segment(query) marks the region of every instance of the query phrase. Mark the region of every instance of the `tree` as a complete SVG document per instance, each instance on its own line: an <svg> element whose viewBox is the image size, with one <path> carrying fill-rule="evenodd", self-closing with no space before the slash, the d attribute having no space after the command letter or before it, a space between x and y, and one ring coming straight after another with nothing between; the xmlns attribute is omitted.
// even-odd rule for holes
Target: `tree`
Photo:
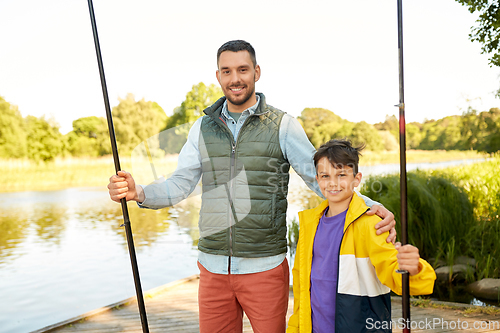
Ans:
<svg viewBox="0 0 500 333"><path fill-rule="evenodd" d="M477 142L475 148L476 150L488 153L494 153L500 151L500 109L496 108L492 108L487 112L481 112L478 116L478 129Z"/></svg>
<svg viewBox="0 0 500 333"><path fill-rule="evenodd" d="M27 147L28 157L36 161L42 161L46 162L52 160L63 152L64 146L63 135L59 132L59 128L54 120L46 120L44 116L37 118L28 114L25 120L27 131Z"/></svg>
<svg viewBox="0 0 500 333"><path fill-rule="evenodd" d="M187 140L187 136L190 128L193 122L203 115L203 111L217 101L223 94L222 90L214 84L207 86L202 82L192 86L192 90L188 92L185 99L180 106L174 109L174 114L168 120L164 130L160 135L160 147L167 153L178 153Z"/></svg>
<svg viewBox="0 0 500 333"><path fill-rule="evenodd" d="M27 156L27 146L25 125L22 117L16 106L13 106L0 96L0 157L7 158L19 158Z"/></svg>
<svg viewBox="0 0 500 333"><path fill-rule="evenodd" d="M301 113L298 119L312 144L317 148L322 144L334 138L348 136L352 130L353 124L347 125L348 122L329 110L321 108L305 108Z"/></svg>
<svg viewBox="0 0 500 333"><path fill-rule="evenodd" d="M340 117L329 110L321 108L305 108L302 112L298 119L312 144L317 148L322 144L332 139L348 138L352 140L354 144L366 144L366 148L370 150L377 151L382 150L384 146L383 140L374 126L363 121L358 123L353 123Z"/></svg>
<svg viewBox="0 0 500 333"><path fill-rule="evenodd" d="M462 117L458 116L449 116L436 121L434 120L426 121L421 128L422 136L418 148L426 150L445 149L445 150L464 149L464 134L463 136L464 129L461 127ZM412 140L416 137L412 136ZM412 132L412 135L417 134Z"/></svg>
<svg viewBox="0 0 500 333"><path fill-rule="evenodd" d="M73 131L69 132L66 136L68 144L68 151L74 156L100 156L112 153L111 152L111 148L109 140L109 133L107 127L107 122L105 118L92 116L76 119L78 120L73 121Z"/></svg>
<svg viewBox="0 0 500 333"><path fill-rule="evenodd" d="M423 125L417 122L411 122L413 123L408 123L406 126L406 138L407 148L412 149L416 149L419 147L421 140L422 142L423 136L421 130ZM399 142L399 138L398 136L398 140Z"/></svg>
<svg viewBox="0 0 500 333"><path fill-rule="evenodd" d="M369 124L364 121L362 121L355 124L352 130L351 139L355 145L366 144L366 149L373 151L380 151L384 149L383 141L379 133L374 127L374 126Z"/></svg>
<svg viewBox="0 0 500 333"><path fill-rule="evenodd" d="M382 140L384 148L384 150L389 151L393 151L398 150L399 146L398 143L393 134L386 130L379 130L378 132Z"/></svg>
<svg viewBox="0 0 500 333"><path fill-rule="evenodd" d="M160 106L156 102L146 101L143 99L136 102L133 94L127 94L126 99L119 99L120 103L113 108L112 112L114 119L115 132L119 150L123 154L130 154L135 147L145 140L159 133L165 126L168 117Z"/></svg>
<svg viewBox="0 0 500 333"><path fill-rule="evenodd" d="M399 141L399 122L395 115L390 115L392 116L386 115L385 122L381 123L374 124L374 126L377 130L382 131L388 131L393 135L395 139Z"/></svg>
<svg viewBox="0 0 500 333"><path fill-rule="evenodd" d="M490 129L489 134L486 139L485 146L481 147L481 151L483 151L492 154L490 153L495 153L499 151L500 149L500 118L498 118L490 125Z"/></svg>
<svg viewBox="0 0 500 333"><path fill-rule="evenodd" d="M472 28L471 34L469 34L470 41L477 41L482 44L482 53L493 54L489 60L490 66L500 66L500 46L499 42L500 32L500 5L498 0L455 0L464 6L468 7L468 10L472 13L478 12L480 17L476 20L477 26Z"/></svg>
<svg viewBox="0 0 500 333"><path fill-rule="evenodd" d="M303 127L309 139L313 141L312 139L315 135L319 140L323 140L328 137L329 137L333 134L342 126L343 120L342 118L331 111L323 108L305 108L301 113L301 115L297 118ZM322 130L318 130L321 126Z"/></svg>
<svg viewBox="0 0 500 333"><path fill-rule="evenodd" d="M167 129L187 123L193 122L200 117L203 116L203 110L210 106L223 96L222 90L214 84L207 86L202 82L192 86L191 90L186 94L186 98L182 103L180 107L175 108L174 113L168 120L165 128Z"/></svg>
<svg viewBox="0 0 500 333"><path fill-rule="evenodd" d="M478 131L478 120L477 111L469 107L468 111L464 112L461 119L461 124L460 124L463 148L466 149L473 150L477 143Z"/></svg>

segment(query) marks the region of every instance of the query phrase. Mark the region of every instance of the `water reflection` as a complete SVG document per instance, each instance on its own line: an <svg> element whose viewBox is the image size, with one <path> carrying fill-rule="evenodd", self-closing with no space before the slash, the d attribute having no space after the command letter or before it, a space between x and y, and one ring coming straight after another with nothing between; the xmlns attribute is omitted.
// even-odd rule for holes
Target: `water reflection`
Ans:
<svg viewBox="0 0 500 333"><path fill-rule="evenodd" d="M124 228L120 228L123 218L120 204L110 203L104 207L99 205L92 209L88 207L78 207L71 209L63 202L56 203L40 203L32 207L23 207L23 209L13 209L0 206L0 258L1 262L18 253L14 249L25 240L28 235L32 233L35 238L33 242L47 245L59 245L67 227L68 219L76 219L88 229L98 229L104 225L122 238L122 246L127 247L126 237ZM138 208L137 205L129 203L129 217L132 225L135 245L138 250L145 246L149 246L156 242L159 236L167 232L171 222L175 221L182 215L181 221L186 217L186 222L182 222L183 227L189 229L198 224L194 223L195 214L190 213L192 209L196 209L192 204L186 205L186 211L181 208L174 209L151 210ZM197 242L197 232L188 232L193 238L193 243Z"/></svg>
<svg viewBox="0 0 500 333"><path fill-rule="evenodd" d="M128 208L134 240L135 247L139 251L144 247L150 246L156 242L161 236L167 232L172 222L175 223L186 233L191 237L193 246L196 246L199 238L198 225L198 214L200 207L200 202L198 198L192 197L180 203L175 206L158 210L142 209L138 207L135 203L128 203ZM125 229L120 226L124 223L120 204L116 204L114 208L110 208L106 211L100 211L95 220L99 223L104 223L108 224L111 230L122 237L122 246L127 247L127 243Z"/></svg>
<svg viewBox="0 0 500 333"><path fill-rule="evenodd" d="M15 253L14 249L26 238L27 232L27 228L29 225L29 221L23 212L7 211L0 208L0 230L3 230L0 233L0 264L9 258L13 259Z"/></svg>
<svg viewBox="0 0 500 333"><path fill-rule="evenodd" d="M0 193L0 295L9 302L0 303L0 332L28 332L135 295L125 232L120 226L123 222L121 205L111 201L106 190L95 189L71 189L59 191L11 193ZM130 203L129 210L143 291L199 272L196 265L197 219L197 199L188 200L174 208L158 210L139 209L136 204Z"/></svg>
<svg viewBox="0 0 500 333"><path fill-rule="evenodd" d="M45 207L38 207L29 215L32 215L28 218L29 222L33 224L37 236L46 243L60 244L61 234L65 231L66 225L66 213L67 209L56 204L50 204Z"/></svg>
<svg viewBox="0 0 500 333"><path fill-rule="evenodd" d="M109 202L105 205L99 204L91 205L84 203L80 206L71 207L67 201L53 202L39 202L23 204L21 209L12 209L9 204L0 198L0 255L0 262L16 252L7 250L13 249L19 244L33 231L37 239L35 242L58 245L67 227L68 219L76 219L87 229L98 229L105 225L111 230L122 238L122 246L127 246L125 230L119 226L123 224L123 216L120 204ZM141 209L134 203L128 203L128 209L134 237L135 246L139 250L155 243L159 237L167 232L172 222L177 222L192 239L193 244L197 244L199 234L197 226L198 222L199 198L193 197L186 200L172 208L157 210Z"/></svg>
<svg viewBox="0 0 500 333"><path fill-rule="evenodd" d="M49 244L59 244L61 236L65 229L66 209L54 204L50 204L45 207L37 207L33 209L13 209L4 207L0 207L0 230L3 230L0 234L0 263L11 260L25 253L22 251L16 251L16 248L33 232L42 243Z"/></svg>
<svg viewBox="0 0 500 333"><path fill-rule="evenodd" d="M137 249L141 250L142 247L149 246L157 241L159 235L168 231L171 221L172 223L170 209L155 210L143 209L138 208L136 204L132 203L128 203L129 211L129 215L134 238L134 242ZM116 233L122 236L123 241L122 245L127 247L125 230L123 227L119 227L114 223L110 226ZM120 225L123 223L123 219L121 215L119 217ZM119 213L121 214L121 207Z"/></svg>

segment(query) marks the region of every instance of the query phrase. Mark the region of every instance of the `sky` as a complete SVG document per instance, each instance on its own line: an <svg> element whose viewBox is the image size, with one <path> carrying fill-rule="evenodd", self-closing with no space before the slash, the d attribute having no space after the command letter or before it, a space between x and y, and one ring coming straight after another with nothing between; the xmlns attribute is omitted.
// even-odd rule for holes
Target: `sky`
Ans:
<svg viewBox="0 0 500 333"><path fill-rule="evenodd" d="M350 1L328 0L258 0L243 2L225 1L96 0L94 6L111 108L130 92L137 98L157 102L169 116L184 100L187 92L197 83L216 84L216 51L225 41L244 38L254 46L262 74L255 90L265 93L267 103L297 117L305 107L325 108L350 121L382 122L387 115L398 115L399 91L397 33L397 0L362 0ZM71 130L73 121L81 117L94 116L106 117L87 0L0 0L0 95L11 104L17 105L22 115L44 116L57 121L63 134ZM481 112L500 105L493 93L500 87L500 69L488 66L488 55L481 54L481 44L469 41L470 28L475 25L476 16L453 0L403 0L404 58L406 120L410 122L462 114L470 106Z"/></svg>

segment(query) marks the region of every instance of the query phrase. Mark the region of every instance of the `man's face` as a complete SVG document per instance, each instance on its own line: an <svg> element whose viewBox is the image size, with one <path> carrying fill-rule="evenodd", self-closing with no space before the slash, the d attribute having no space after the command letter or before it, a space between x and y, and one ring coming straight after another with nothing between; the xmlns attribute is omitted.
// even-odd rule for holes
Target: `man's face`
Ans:
<svg viewBox="0 0 500 333"><path fill-rule="evenodd" d="M359 172L355 175L353 175L353 167L342 165L337 165L337 168L333 166L326 156L318 160L316 178L322 193L328 200L330 204L349 204L352 195L356 186L358 186L361 180L361 173Z"/></svg>
<svg viewBox="0 0 500 333"><path fill-rule="evenodd" d="M241 51L235 52L229 51L225 51L220 54L217 73L216 73L218 81L228 102L228 107L231 112L242 112L256 103L255 90L255 83L260 79L260 68L258 65L254 67L250 55L247 51Z"/></svg>

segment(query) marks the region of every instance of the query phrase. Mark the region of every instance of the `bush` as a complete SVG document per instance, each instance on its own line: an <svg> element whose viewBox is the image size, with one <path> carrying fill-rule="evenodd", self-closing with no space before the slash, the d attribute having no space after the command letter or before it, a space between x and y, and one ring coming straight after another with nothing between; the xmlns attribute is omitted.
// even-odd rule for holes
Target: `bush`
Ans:
<svg viewBox="0 0 500 333"><path fill-rule="evenodd" d="M408 173L407 187L408 219L408 241L419 248L421 256L425 258L435 257L452 239L458 240L459 249L466 245L464 237L474 224L473 208L464 191L443 177L432 176L420 171ZM401 221L400 216L401 203L400 196L399 175L369 177L360 192L375 200L381 202L385 207L395 214L396 221ZM396 230L401 236L401 223L397 223Z"/></svg>
<svg viewBox="0 0 500 333"><path fill-rule="evenodd" d="M423 258L442 258L451 263L456 256L464 255L476 258L476 279L500 277L500 180L496 173L500 166L500 159L496 158L489 161L470 165L437 170L409 172L408 177L408 242L418 247ZM400 198L399 175L371 176L362 187L361 192L373 199L380 202L395 215L397 223L396 228L400 235Z"/></svg>

